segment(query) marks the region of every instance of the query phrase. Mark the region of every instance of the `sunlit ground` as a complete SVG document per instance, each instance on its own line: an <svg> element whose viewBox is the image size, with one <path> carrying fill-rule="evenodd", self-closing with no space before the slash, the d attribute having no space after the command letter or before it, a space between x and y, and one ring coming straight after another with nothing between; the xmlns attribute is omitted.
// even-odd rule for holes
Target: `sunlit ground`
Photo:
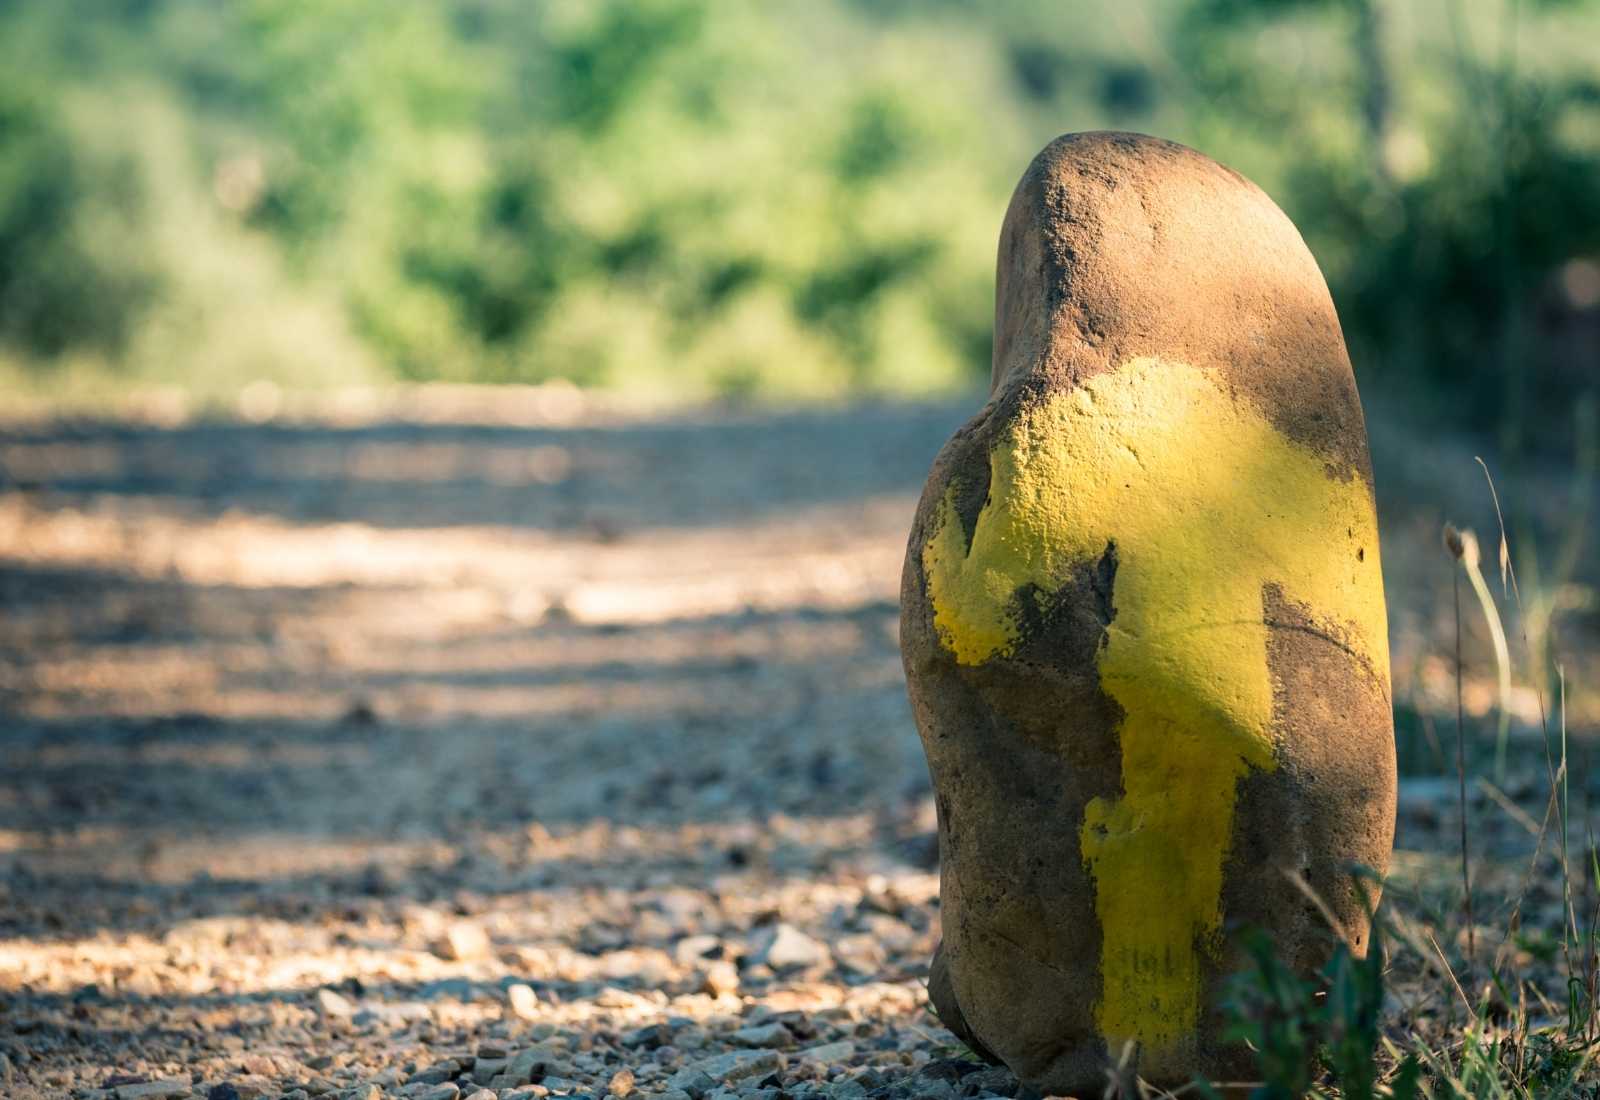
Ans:
<svg viewBox="0 0 1600 1100"><path fill-rule="evenodd" d="M896 637L899 570L912 509L933 455L968 406L875 406L825 412L648 413L597 407L569 391L520 391L510 399L452 390L299 403L259 392L231 418L197 418L159 401L113 420L16 419L0 436L0 1022L8 1020L16 1095L46 1095L133 1078L185 1077L198 1096L219 1081L340 1088L476 1050L554 1041L574 1075L601 1083L624 1064L658 1087L679 1063L732 1049L732 1028L781 1016L798 1044L848 1041L818 1075L901 1074L953 1051L922 1005L921 979L939 928L932 800L904 694ZM1458 929L1453 578L1438 535L1445 518L1478 529L1497 599L1494 510L1470 441L1419 440L1393 409L1372 411L1405 784L1396 872L1398 917L1423 946ZM1530 927L1561 911L1549 852L1531 863L1548 793L1539 712L1554 731L1561 701L1530 683L1521 618L1503 602L1517 667L1508 707L1511 767L1502 781L1490 767L1501 697L1482 613L1463 583L1464 707L1471 739L1473 843L1483 868L1479 923L1497 922L1525 882ZM1577 813L1600 705L1594 523L1571 499L1571 470L1498 472L1524 568L1529 643L1564 662ZM1440 1012L1453 993L1425 958L1397 959L1404 1013ZM766 947L781 924L801 931L818 953L798 965L767 965ZM620 1033L671 1016L700 1022L665 1044L626 1047ZM1590 539L1569 575L1549 575L1572 537ZM512 982L533 988L538 1010L518 1016L507 997Z"/></svg>

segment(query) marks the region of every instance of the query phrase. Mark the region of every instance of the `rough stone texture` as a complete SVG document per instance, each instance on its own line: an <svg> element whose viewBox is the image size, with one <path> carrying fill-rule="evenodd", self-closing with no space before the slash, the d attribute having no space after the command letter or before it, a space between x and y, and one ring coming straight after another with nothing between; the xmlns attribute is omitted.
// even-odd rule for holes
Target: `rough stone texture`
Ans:
<svg viewBox="0 0 1600 1100"><path fill-rule="evenodd" d="M1359 519L1295 553L1301 574L1334 575L1337 597L1309 607L1277 583L1259 583L1259 618L1205 625L1263 641L1259 682L1270 683L1270 717L1257 732L1262 756L1243 755L1222 771L1220 884L1214 930L1198 926L1192 946L1199 1008L1180 1039L1139 1049L1141 1071L1163 1084L1198 1073L1238 1080L1249 1062L1218 1040L1215 985L1235 964L1225 931L1246 924L1267 928L1290 960L1305 969L1321 963L1334 942L1325 921L1287 872L1304 877L1358 946L1366 942L1365 906L1347 870L1352 863L1385 870L1394 829L1395 770L1387 659L1365 424L1328 289L1293 225L1256 186L1194 151L1139 134L1069 134L1048 146L1026 171L1005 217L999 251L991 398L938 455L913 524L903 578L901 639L910 695L937 795L944 942L934 957L929 996L943 1021L979 1055L996 1058L1046 1093L1098 1090L1123 1045L1107 1043L1101 905L1118 905L1085 849L1086 828L1108 847L1161 826L1137 815L1122 757L1130 715L1101 674L1116 646L1151 647L1157 694L1193 696L1233 738L1231 702L1208 702L1233 686L1184 678L1188 649L1211 641L1130 637L1129 595L1150 555L1130 566L1116 532L1042 583L1010 585L1003 572L986 571L977 597L1004 602L986 641L962 643L931 595L929 550L956 523L969 556L982 518L1016 487L998 472L1022 468L1052 438L1026 432L1064 417L1164 417L1168 409L1136 391L1124 406L1103 401L1137 369L1156 391L1179 380L1279 448L1198 459L1233 497L1201 500L1204 558L1193 564L1232 581L1253 578L1246 561L1270 540L1255 528L1327 499L1346 502ZM1227 461L1269 463L1262 484L1275 485L1288 458L1312 469L1310 503L1283 501L1243 480L1234 486ZM1138 480L1144 471L1164 469L1150 454L1133 454L1127 507L1194 512L1178 488ZM1031 569L1070 540L1050 523L1075 507L1070 490L1059 514L1040 507L1027 535L1045 549L1002 548ZM1205 810L1203 779L1177 768L1173 793ZM1090 455L1071 490L1125 475ZM1139 1005L1139 978L1123 982L1133 1014L1165 1011L1160 991ZM1195 891L1195 868L1186 860L1172 866L1174 898ZM1158 716L1175 742L1198 735L1170 718L1177 704ZM1161 897L1121 906L1159 917ZM1174 607L1174 632L1205 611ZM1168 958L1150 989L1184 967Z"/></svg>

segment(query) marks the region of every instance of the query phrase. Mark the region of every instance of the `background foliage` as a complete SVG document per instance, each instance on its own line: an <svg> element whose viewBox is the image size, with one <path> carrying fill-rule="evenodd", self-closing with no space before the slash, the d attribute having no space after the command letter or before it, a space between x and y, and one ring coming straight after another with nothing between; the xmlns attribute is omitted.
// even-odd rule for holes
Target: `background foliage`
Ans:
<svg viewBox="0 0 1600 1100"><path fill-rule="evenodd" d="M1327 272L1365 379L1402 385L1453 417L1501 430L1506 443L1547 438L1600 373L1600 6L1527 0L1196 0L958 3L858 0L748 5L699 0L336 0L99 0L92 4L0 0L0 368L13 385L159 381L223 396L258 378L298 386L400 378L490 381L556 378L677 395L920 392L973 384L987 373L994 237L1010 189L1031 154L1060 131L1107 127L1149 130L1195 145L1258 180L1296 219Z"/></svg>

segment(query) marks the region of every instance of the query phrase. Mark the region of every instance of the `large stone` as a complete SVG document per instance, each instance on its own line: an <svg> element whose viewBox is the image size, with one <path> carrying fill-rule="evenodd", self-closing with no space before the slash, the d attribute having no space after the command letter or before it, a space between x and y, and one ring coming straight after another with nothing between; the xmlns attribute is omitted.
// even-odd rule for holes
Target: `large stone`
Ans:
<svg viewBox="0 0 1600 1100"><path fill-rule="evenodd" d="M1017 188L1001 230L991 399L938 455L911 530L902 590L902 643L910 694L938 797L943 937L930 988L936 1009L958 1037L1045 1093L1096 1094L1125 1048L1155 1083L1245 1077L1245 1052L1221 1040L1217 984L1238 962L1228 932L1246 924L1268 930L1290 964L1308 971L1325 960L1335 939L1300 884L1315 890L1357 949L1366 945L1368 905L1347 867L1385 869L1392 839L1395 779L1385 614L1365 427L1347 354L1325 281L1292 224L1255 185L1190 149L1135 134L1065 135L1036 157Z"/></svg>

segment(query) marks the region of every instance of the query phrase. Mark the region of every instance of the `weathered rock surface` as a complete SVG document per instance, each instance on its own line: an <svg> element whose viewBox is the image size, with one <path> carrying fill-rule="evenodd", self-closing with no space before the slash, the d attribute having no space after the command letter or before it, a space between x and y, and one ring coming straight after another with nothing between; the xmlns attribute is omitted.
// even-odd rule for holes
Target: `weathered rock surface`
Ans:
<svg viewBox="0 0 1600 1100"><path fill-rule="evenodd" d="M1041 152L1019 183L1001 232L991 398L940 452L914 519L902 585L902 644L910 694L938 798L943 937L929 987L936 1009L957 1035L1047 1093L1097 1090L1128 1043L1144 1075L1158 1082L1238 1078L1249 1062L1220 1041L1214 990L1234 964L1227 932L1244 924L1268 929L1290 962L1307 969L1324 960L1334 937L1293 876L1310 885L1358 946L1367 936L1366 906L1348 866L1386 867L1393 834L1395 778L1385 613L1364 421L1334 308L1318 268L1288 218L1253 184L1192 150L1139 134L1068 134Z"/></svg>

